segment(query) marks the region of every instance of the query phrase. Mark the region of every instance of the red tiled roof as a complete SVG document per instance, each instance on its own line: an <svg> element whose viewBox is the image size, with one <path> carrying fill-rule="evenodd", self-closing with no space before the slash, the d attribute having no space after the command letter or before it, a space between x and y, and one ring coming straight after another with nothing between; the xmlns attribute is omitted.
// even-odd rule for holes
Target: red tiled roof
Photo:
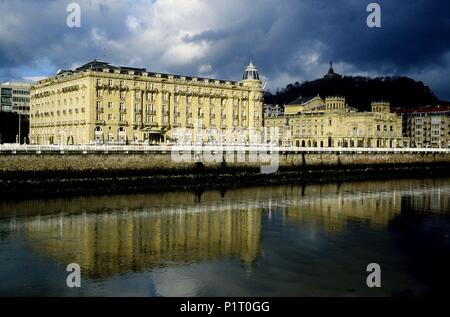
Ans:
<svg viewBox="0 0 450 317"><path fill-rule="evenodd" d="M441 112L443 112L450 111L450 104L448 103L443 103L442 105L426 106L425 107L406 109L408 108L394 108L393 111L398 114L419 113Z"/></svg>

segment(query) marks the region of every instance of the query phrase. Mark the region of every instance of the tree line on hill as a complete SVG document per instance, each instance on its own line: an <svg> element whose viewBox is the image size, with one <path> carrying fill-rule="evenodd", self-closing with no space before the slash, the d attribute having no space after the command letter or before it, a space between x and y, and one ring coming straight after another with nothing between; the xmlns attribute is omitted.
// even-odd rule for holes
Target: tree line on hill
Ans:
<svg viewBox="0 0 450 317"><path fill-rule="evenodd" d="M429 87L420 81L416 81L407 77L382 77L372 78L359 76L355 77L351 76L345 76L341 78L325 78L299 83L290 84L283 89L279 90L274 94L267 92L265 94L265 104L272 104L285 105L295 100L300 96L305 97L310 97L319 95L323 98L330 96L343 96L350 107L354 107L361 111L366 111L370 110L370 105L372 101L389 101L393 107L408 108L414 108L429 105L434 105L439 104L439 100L434 94Z"/></svg>

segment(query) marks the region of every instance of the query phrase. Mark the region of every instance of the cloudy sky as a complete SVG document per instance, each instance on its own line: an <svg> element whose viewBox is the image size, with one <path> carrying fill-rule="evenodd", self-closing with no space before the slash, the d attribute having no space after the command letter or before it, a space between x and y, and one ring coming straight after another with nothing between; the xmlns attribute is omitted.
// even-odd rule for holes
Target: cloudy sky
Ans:
<svg viewBox="0 0 450 317"><path fill-rule="evenodd" d="M342 74L379 76L390 75L406 75L426 82L440 98L450 100L450 1L446 0L242 0L81 0L75 1L55 0L0 0L0 81L35 79L54 74L59 68L73 68L95 58L126 66L145 67L150 71L213 77L238 80L251 57L271 91L296 81L312 80L326 74L330 60L334 61L336 71ZM381 4L382 28L368 28L366 22L368 14L366 7L371 1ZM67 4L77 2L81 7L81 28L67 28Z"/></svg>

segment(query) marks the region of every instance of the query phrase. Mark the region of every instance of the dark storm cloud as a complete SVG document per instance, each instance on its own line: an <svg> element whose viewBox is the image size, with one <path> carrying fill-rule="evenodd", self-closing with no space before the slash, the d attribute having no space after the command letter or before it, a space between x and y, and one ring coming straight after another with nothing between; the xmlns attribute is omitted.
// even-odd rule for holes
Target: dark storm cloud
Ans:
<svg viewBox="0 0 450 317"><path fill-rule="evenodd" d="M44 59L50 59L54 65L70 64L74 61L91 57L93 48L89 40L91 27L86 27L71 29L67 27L66 20L68 13L66 8L70 1L41 0L37 1L27 0L2 0L0 4L0 13L3 17L0 21L0 67L4 68L8 67L12 68L39 63ZM118 12L111 12L108 8L107 4L94 1L77 1L83 5L83 22L90 26L97 24L114 36L120 35L123 29L117 21L123 21L123 15Z"/></svg>
<svg viewBox="0 0 450 317"><path fill-rule="evenodd" d="M326 39L330 49L334 51L340 58L345 58L351 63L376 67L388 65L403 71L431 63L442 63L444 54L450 50L450 1L436 1L417 0L413 1L380 1L382 9L382 29L371 29L364 25L365 15L353 15L358 23L349 23L348 19L338 24L329 20L324 31L320 36ZM363 12L365 6L361 5L353 8L359 12ZM347 18L352 15L347 12ZM346 15L345 10L342 15Z"/></svg>
<svg viewBox="0 0 450 317"><path fill-rule="evenodd" d="M329 59L335 61L337 71L344 74L368 74L373 76L394 75L409 75L430 85L440 98L450 98L450 1L362 0L300 0L260 1L173 0L157 1L135 0L79 0L83 10L82 29L70 29L65 26L67 1L44 0L40 1L22 0L2 0L0 4L0 80L9 80L8 75L28 70L33 77L38 71L50 73L59 68L102 57L103 48L107 50L107 59L113 63L147 67L156 71L195 74L202 70L212 70L209 75L224 78L239 78L250 57L256 63L271 89L279 88L291 82L314 79L327 71ZM366 7L371 2L380 3L382 10L382 27L378 29L368 28Z"/></svg>

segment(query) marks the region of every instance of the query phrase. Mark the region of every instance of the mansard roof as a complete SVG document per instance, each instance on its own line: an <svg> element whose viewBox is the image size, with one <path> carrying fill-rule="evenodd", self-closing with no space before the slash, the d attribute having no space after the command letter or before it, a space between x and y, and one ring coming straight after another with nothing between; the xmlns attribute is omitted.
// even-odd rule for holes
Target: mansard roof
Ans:
<svg viewBox="0 0 450 317"><path fill-rule="evenodd" d="M217 81L222 84L229 83L233 85L239 85L240 83L236 81L207 78L191 76L187 76L171 74L164 73L148 72L146 68L138 68L123 66L114 66L109 63L101 61L94 60L75 69L75 71L66 70L62 71L59 71L58 75L65 73L77 73L90 70L102 72L106 69L107 70L112 73L118 71L122 74L128 74L129 72L133 72L137 75L142 75L147 73L151 76L155 76L158 74L162 78L167 78L172 77L178 79L183 78L188 81L192 81L196 79L200 81L208 81L213 82Z"/></svg>

